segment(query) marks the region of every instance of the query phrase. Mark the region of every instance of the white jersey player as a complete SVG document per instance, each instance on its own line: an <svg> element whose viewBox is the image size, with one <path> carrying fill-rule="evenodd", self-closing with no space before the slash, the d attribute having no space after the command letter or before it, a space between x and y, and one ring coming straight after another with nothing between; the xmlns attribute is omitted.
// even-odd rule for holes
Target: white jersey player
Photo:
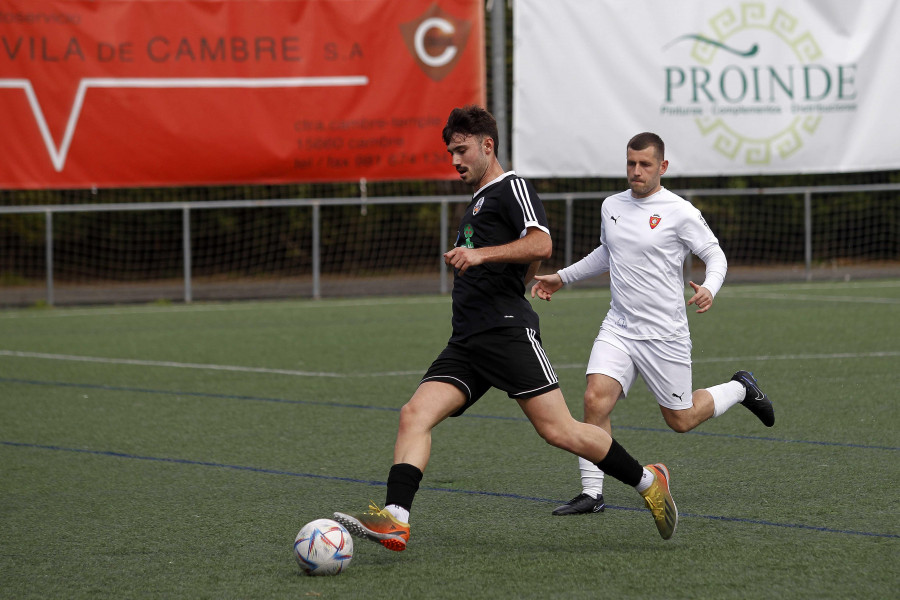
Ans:
<svg viewBox="0 0 900 600"><path fill-rule="evenodd" d="M692 392L691 343L685 305L695 305L698 313L707 313L724 281L728 263L718 241L698 209L684 199L662 187L659 181L668 168L662 139L654 133L640 133L627 144L627 172L630 189L605 199L601 212L601 244L585 258L551 275L537 276L531 295L547 300L566 284L610 272L611 303L592 349L586 373L587 387L584 398L584 420L611 432L610 414L619 398L626 396L639 372L656 399L666 423L676 432L686 432L740 402L746 406L767 426L775 424L772 403L759 388L752 373L740 370L726 383ZM582 493L552 512L555 516L603 511L603 473L594 464L581 459ZM690 252L698 256L706 265L705 279L701 285L689 282L695 293L685 304L682 264Z"/></svg>

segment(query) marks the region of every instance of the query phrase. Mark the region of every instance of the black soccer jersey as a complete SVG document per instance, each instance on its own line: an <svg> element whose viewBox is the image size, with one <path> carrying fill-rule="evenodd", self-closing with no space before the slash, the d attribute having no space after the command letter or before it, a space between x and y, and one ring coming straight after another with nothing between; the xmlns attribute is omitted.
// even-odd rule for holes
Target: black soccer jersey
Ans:
<svg viewBox="0 0 900 600"><path fill-rule="evenodd" d="M452 296L453 308L451 340L464 338L476 333L498 327L521 326L539 330L539 319L525 295L525 276L529 265L509 263L486 263L468 269L461 277L455 272ZM536 227L550 234L544 209L536 192L530 183L509 171L478 190L468 206L459 226L455 246L474 248L504 245L523 237L529 227Z"/></svg>

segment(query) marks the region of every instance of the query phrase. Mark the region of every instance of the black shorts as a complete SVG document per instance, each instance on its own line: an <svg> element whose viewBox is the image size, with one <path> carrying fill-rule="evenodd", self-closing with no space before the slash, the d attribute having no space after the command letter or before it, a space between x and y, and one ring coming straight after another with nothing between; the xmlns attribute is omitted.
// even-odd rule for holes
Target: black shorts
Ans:
<svg viewBox="0 0 900 600"><path fill-rule="evenodd" d="M509 327L488 330L457 341L451 341L430 366L422 381L441 381L455 386L466 394L466 405L451 416L459 416L479 399L493 386L505 392L513 399L526 399L538 396L559 387L558 379L541 345L540 335L535 329L519 327Z"/></svg>

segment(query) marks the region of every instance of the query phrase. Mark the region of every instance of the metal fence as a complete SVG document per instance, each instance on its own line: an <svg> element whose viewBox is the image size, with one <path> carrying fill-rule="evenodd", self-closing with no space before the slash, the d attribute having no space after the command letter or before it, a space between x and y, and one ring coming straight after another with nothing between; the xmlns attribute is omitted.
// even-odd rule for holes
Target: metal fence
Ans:
<svg viewBox="0 0 900 600"><path fill-rule="evenodd" d="M43 237L29 241L30 252L6 240L0 280L0 305L99 303L158 300L184 301L291 296L312 297L390 293L448 293L452 280L440 256L453 244L458 214L471 198L467 195L324 198L8 206L0 207L0 220L43 216ZM741 189L673 189L701 209L729 257L729 280L810 280L828 278L900 276L900 183ZM585 255L599 243L599 206L609 192L541 193L554 236L554 256L542 267L542 272L558 269ZM138 227L152 230L146 237L120 226L126 213L165 214L158 222L139 216ZM251 221L266 222L254 235L254 251L249 251L242 240ZM228 241L211 241L209 229L228 229ZM74 214L82 220L68 225L65 236L56 223ZM120 246L105 241L116 229L125 240ZM38 262L43 262L43 282L34 281ZM67 237L82 236L76 253ZM203 267L194 262L199 252L204 254ZM698 267L687 260L688 277ZM92 226L100 231L97 235L83 235ZM88 288L94 293L79 296L75 291ZM203 215L218 215L213 224ZM74 253L79 255L77 267L72 267ZM0 232L17 230L7 224ZM265 212L270 219L253 218ZM35 256L40 246L42 261Z"/></svg>

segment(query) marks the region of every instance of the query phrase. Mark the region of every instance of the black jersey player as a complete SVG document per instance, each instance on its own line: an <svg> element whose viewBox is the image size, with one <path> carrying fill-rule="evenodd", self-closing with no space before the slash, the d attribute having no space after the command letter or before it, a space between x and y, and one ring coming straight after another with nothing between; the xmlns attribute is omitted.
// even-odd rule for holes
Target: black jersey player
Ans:
<svg viewBox="0 0 900 600"><path fill-rule="evenodd" d="M678 513L669 491L669 472L662 463L643 467L600 427L576 421L568 410L555 373L541 345L538 317L525 296L525 286L534 276L541 261L551 256L552 244L544 208L532 185L512 171L504 172L496 156L498 136L495 118L482 107L469 106L452 110L442 134L454 166L463 181L476 190L460 224L454 247L444 254L444 261L454 269L452 333L447 345L431 365L411 399L401 409L393 460L388 476L385 509L372 505L367 512L355 514L336 512L333 516L354 534L375 541L394 551L405 550L409 536L409 512L431 454L431 430L446 418L462 414L493 386L515 399L540 436L550 444L596 463L604 472L638 489L652 513L661 536L667 540L674 533Z"/></svg>

